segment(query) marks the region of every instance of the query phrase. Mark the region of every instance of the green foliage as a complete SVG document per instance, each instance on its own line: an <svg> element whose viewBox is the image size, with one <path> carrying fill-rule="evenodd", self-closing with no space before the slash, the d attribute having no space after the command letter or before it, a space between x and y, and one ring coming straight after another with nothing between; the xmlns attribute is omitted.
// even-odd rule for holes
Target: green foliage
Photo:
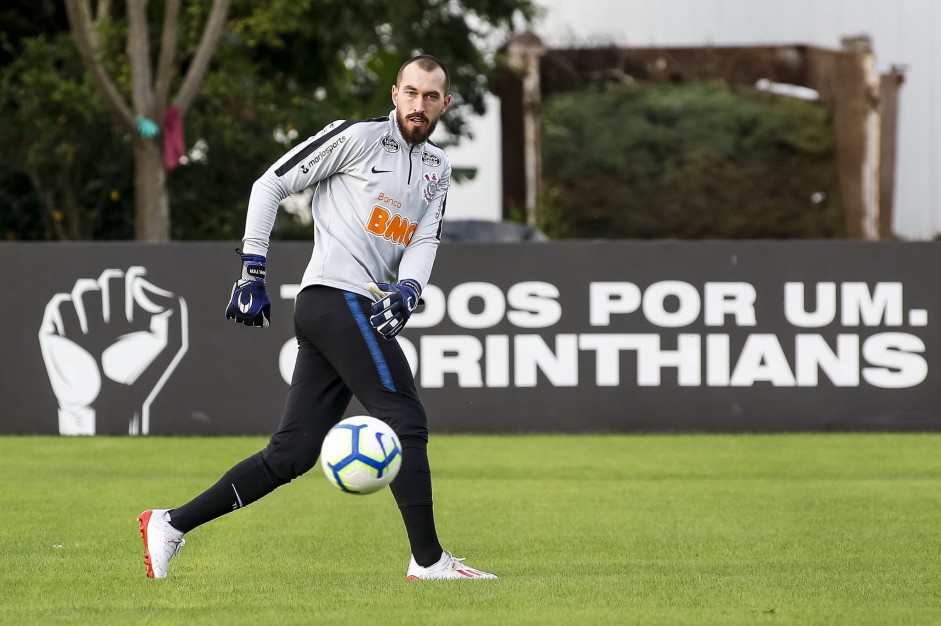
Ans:
<svg viewBox="0 0 941 626"><path fill-rule="evenodd" d="M418 51L438 55L449 67L455 101L441 125L457 135L465 132L467 115L482 112L486 85L482 78L491 66L478 44L480 40L500 38L509 32L514 14L531 17L534 10L528 0L470 1L432 5L416 1L390 3L377 0L355 3L326 0L277 0L261 5L245 0L234 3L229 33L219 45L212 68L185 124L188 144L201 137L209 145L208 160L174 170L170 187L175 239L229 239L241 237L251 183L292 145L311 136L332 120L363 118L386 114L392 107L390 90L402 61ZM312 228L300 225L281 212L274 233L281 238L310 239ZM279 141L275 133L297 133L294 140Z"/></svg>
<svg viewBox="0 0 941 626"><path fill-rule="evenodd" d="M544 191L541 199L542 227L552 237L593 238L838 238L843 232L843 220L838 195L832 126L825 109L821 105L716 83L606 85L579 92L560 93L549 98L542 111L542 136Z"/></svg>
<svg viewBox="0 0 941 626"><path fill-rule="evenodd" d="M316 131L301 134L297 127L317 130L340 113L324 103L314 104L313 97L300 94L296 87L283 85L277 78L265 81L251 78L258 70L250 60L226 49L217 56L217 69L206 76L200 96L185 121L187 145L191 147L199 142L207 147L205 159L192 161L173 170L169 175L174 239L240 239L244 228L245 213L252 182L290 146L276 139L275 131L279 129L286 135L293 130L298 135L293 144ZM221 48L229 48L226 41Z"/></svg>
<svg viewBox="0 0 941 626"><path fill-rule="evenodd" d="M344 2L339 0L273 0L261 8L244 0L246 7L233 9L242 17L232 20L232 33L241 43L254 51L254 56L263 66L267 76L283 76L283 82L304 87L323 87L326 91L326 97L349 117L375 116L391 109L390 89L402 61L419 52L435 54L449 66L456 102L442 122L453 133L462 134L469 112L482 112L486 85L485 76L492 62L485 51L502 43L512 30L514 17L531 19L537 10L529 0L463 0L456 2L427 3L421 0Z"/></svg>
<svg viewBox="0 0 941 626"><path fill-rule="evenodd" d="M13 61L0 68L0 145L5 146L0 152L0 237L7 239L84 239L105 236L129 237L133 194L129 175L132 165L129 145L113 130L109 117L102 109L93 88L83 77L83 70L68 36L61 34L24 39Z"/></svg>
<svg viewBox="0 0 941 626"><path fill-rule="evenodd" d="M441 125L454 134L466 132L466 116L481 112L491 60L486 51L506 39L515 18L530 19L536 11L530 0L463 0L447 3L320 0L275 0L263 3L233 0L227 25L201 89L184 121L187 148L201 140L207 147L205 159L177 167L168 178L174 239L231 239L241 237L251 184L277 157L333 120L382 116L392 109L390 90L400 64L416 51L438 55L450 68L455 101ZM133 157L130 144L113 127L88 79L66 32L41 36L23 35L5 46L6 56L16 60L0 69L0 140L6 148L0 160L0 238L82 238L125 239L133 236ZM98 27L101 55L118 90L130 101L130 73L125 51L126 21L119 5L113 16ZM183 2L177 53L184 71L196 49L212 0ZM147 6L154 67L160 47L163 2L152 2ZM56 227L55 214L70 215L63 207L67 197L75 197L74 228L68 232ZM281 218L278 235L310 237L310 227L300 228ZM31 186L26 164L43 175L41 184ZM54 182L49 178L65 164L72 168ZM183 77L176 74L170 94L176 93ZM32 10L24 4L15 4L7 12ZM61 24L63 20L50 18L42 23ZM294 140L282 139L294 130ZM17 16L4 15L4 24ZM55 192L42 200L43 191Z"/></svg>
<svg viewBox="0 0 941 626"><path fill-rule="evenodd" d="M939 434L812 434L800 435L510 436L432 436L430 447L438 531L445 548L500 576L500 580L427 584L404 580L409 553L401 516L388 490L368 496L349 496L329 485L318 467L261 500L192 531L164 581L146 579L135 515L152 506L177 506L216 481L224 470L266 445L262 437L0 437L0 493L5 511L1 529L0 624L380 624L566 625L578 624L741 625L834 625L937 624L941 619L941 586L937 572L938 493L941 488Z"/></svg>

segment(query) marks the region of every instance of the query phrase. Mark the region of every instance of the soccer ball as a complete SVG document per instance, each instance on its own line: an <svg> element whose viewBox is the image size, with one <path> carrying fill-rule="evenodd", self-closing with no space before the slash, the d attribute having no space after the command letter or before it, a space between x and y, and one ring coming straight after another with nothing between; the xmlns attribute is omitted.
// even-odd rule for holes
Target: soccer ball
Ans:
<svg viewBox="0 0 941 626"><path fill-rule="evenodd" d="M399 439L391 427L381 420L368 416L356 416L342 420L329 431L322 445L321 454L322 468L329 481L346 493L367 494L380 490L394 479L401 467L402 455Z"/></svg>

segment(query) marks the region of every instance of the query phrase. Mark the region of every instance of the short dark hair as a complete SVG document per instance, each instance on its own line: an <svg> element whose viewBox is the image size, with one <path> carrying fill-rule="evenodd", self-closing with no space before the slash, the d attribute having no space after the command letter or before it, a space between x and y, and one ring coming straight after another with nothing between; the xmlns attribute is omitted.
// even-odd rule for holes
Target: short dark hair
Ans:
<svg viewBox="0 0 941 626"><path fill-rule="evenodd" d="M423 54L412 57L404 62L398 71L396 78L397 86L401 81L402 74L405 68L414 63L418 64L420 69L426 72L430 72L439 67L444 72L445 78L445 94L448 94L450 89L450 76L448 71L444 64L437 58L431 55Z"/></svg>

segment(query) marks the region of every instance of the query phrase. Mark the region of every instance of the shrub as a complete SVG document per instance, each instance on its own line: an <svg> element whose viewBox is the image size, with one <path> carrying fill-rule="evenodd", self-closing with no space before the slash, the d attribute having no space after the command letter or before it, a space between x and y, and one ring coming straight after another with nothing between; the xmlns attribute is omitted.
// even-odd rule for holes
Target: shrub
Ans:
<svg viewBox="0 0 941 626"><path fill-rule="evenodd" d="M552 238L725 238L841 238L844 228L838 193L834 135L828 114L823 105L715 82L668 84L638 83L594 86L584 91L555 94L545 101L542 113L543 189L540 200L541 228Z"/></svg>

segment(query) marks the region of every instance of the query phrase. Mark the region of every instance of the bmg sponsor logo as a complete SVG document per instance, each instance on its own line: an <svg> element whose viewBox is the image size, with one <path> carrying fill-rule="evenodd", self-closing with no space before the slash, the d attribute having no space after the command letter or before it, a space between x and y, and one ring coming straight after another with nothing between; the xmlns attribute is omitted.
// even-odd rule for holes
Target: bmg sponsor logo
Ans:
<svg viewBox="0 0 941 626"><path fill-rule="evenodd" d="M410 243L418 224L409 220L400 214L394 214L389 210L379 205L374 205L366 224L367 231L376 236L381 237L394 243L407 247Z"/></svg>

